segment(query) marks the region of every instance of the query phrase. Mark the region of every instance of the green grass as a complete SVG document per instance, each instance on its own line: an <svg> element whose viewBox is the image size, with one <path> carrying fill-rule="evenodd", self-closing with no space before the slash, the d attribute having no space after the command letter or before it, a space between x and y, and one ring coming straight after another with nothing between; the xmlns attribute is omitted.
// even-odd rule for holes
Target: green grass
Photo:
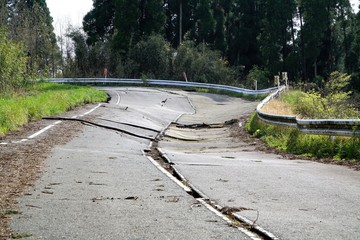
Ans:
<svg viewBox="0 0 360 240"><path fill-rule="evenodd" d="M292 106L294 106L298 103L300 96L301 98L302 92L299 90L290 90L292 91L287 91L281 94L281 100L288 104Z"/></svg>
<svg viewBox="0 0 360 240"><path fill-rule="evenodd" d="M93 89L88 87L63 84L40 82L28 87L22 92L12 96L4 96L0 97L0 136L3 136L9 132L17 130L22 126L31 121L37 120L43 117L56 115L70 110L79 105L88 103L105 101L107 98L107 93Z"/></svg>
<svg viewBox="0 0 360 240"><path fill-rule="evenodd" d="M275 126L273 125L267 124L258 119L256 113L254 113L246 124L246 130L255 136L262 139L268 146L287 152L308 157L327 158L331 158L335 160L349 160L360 161L360 137L335 137L333 140L330 136L312 135L299 132L296 128Z"/></svg>
<svg viewBox="0 0 360 240"><path fill-rule="evenodd" d="M17 215L23 213L21 211L13 209L9 209L5 211L5 215Z"/></svg>

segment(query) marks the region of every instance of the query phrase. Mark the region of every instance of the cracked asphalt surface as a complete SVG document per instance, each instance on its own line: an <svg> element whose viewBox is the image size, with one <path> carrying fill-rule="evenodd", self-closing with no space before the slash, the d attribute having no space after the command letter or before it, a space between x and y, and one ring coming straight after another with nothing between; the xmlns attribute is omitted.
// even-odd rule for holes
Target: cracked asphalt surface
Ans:
<svg viewBox="0 0 360 240"><path fill-rule="evenodd" d="M360 172L341 166L323 164L299 159L287 160L281 156L269 153L259 152L256 146L245 139L230 137L238 135L235 130L228 127L208 128L181 128L173 125L165 132L165 136L159 144L161 149L173 163L173 167L177 170L194 186L200 191L223 206L237 207L250 209L236 213L252 221L281 239L360 239ZM242 108L241 100L218 96L216 98L223 98L221 109L218 105L219 99L212 99L208 95L200 96L189 95L197 111L195 115L186 115L179 119L178 124L185 124L204 123L208 125L221 123L230 118L238 118L249 113L250 107Z"/></svg>
<svg viewBox="0 0 360 240"><path fill-rule="evenodd" d="M11 226L14 233L28 235L30 239L248 239L249 237L224 222L189 195L151 164L142 151L149 149L149 140L128 135L121 129L153 139L163 130L167 129L158 145L181 174L196 188L220 205L241 210L237 214L247 218L281 239L360 239L360 173L345 167L322 164L298 159L288 160L278 155L258 151L255 142L240 133L246 116L255 110L256 103L224 96L155 89L135 88L104 88L112 97L111 102L96 110L88 119L100 125L76 125L77 134L73 135L72 140L54 144L43 165L43 174L33 186L28 188L24 196L18 199L21 214L14 215ZM56 138L56 130L45 134L48 139ZM239 123L223 124L231 119L240 119ZM65 120L63 129L72 130L66 127L73 122ZM185 127L198 123L198 127ZM169 124L175 121L182 125Z"/></svg>
<svg viewBox="0 0 360 240"><path fill-rule="evenodd" d="M229 226L225 222L196 201L162 173L149 161L142 151L149 148L150 141L105 128L85 125L81 133L65 145L55 146L46 161L43 176L18 200L22 214L13 216L12 227L13 233L29 235L28 239L250 239L236 229ZM109 93L113 96L113 100L96 111L93 121L103 125L135 132L144 136L155 137L157 131L161 131L172 121L177 119L181 114L194 112L186 97L152 89L109 89ZM125 122L146 127L153 130L147 130L116 123ZM167 98L166 105L161 102Z"/></svg>

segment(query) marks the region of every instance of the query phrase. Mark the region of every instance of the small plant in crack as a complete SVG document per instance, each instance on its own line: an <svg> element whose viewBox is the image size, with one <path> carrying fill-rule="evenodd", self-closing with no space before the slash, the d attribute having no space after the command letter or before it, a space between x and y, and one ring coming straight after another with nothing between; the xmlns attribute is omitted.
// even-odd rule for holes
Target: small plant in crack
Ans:
<svg viewBox="0 0 360 240"><path fill-rule="evenodd" d="M15 215L22 214L22 212L18 210L14 209L9 209L5 211L5 215Z"/></svg>
<svg viewBox="0 0 360 240"><path fill-rule="evenodd" d="M34 235L27 233L12 233L11 235L11 239L20 239L32 237Z"/></svg>

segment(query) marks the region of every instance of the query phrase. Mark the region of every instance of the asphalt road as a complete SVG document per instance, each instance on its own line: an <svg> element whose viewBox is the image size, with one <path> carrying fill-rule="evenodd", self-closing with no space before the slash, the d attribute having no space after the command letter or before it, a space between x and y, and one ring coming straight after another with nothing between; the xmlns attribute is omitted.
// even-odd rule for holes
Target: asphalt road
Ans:
<svg viewBox="0 0 360 240"><path fill-rule="evenodd" d="M171 122L184 113L193 113L194 110L186 97L153 89L135 89L113 88L107 90L112 97L112 101L89 114L99 126L85 125L83 131L70 142L64 145L56 146L45 162L44 174L19 202L22 214L15 216L12 225L13 231L21 236L31 236L25 239L250 239L236 228L231 227L224 221L198 202L153 165L143 153L149 146L150 140L128 135L120 130L128 131L147 138L153 138ZM71 114L80 115L82 111ZM123 125L129 123L136 126ZM105 128L100 125L113 128Z"/></svg>
<svg viewBox="0 0 360 240"><path fill-rule="evenodd" d="M160 144L161 149L173 163L175 168L195 187L201 192L222 206L236 207L249 209L236 214L252 221L281 239L360 239L360 173L346 167L322 164L298 159L287 160L277 155L260 152L250 143L240 138L233 138L231 130L227 127L213 128L181 128L173 125L165 132L166 136ZM197 110L196 114L183 116L177 123L184 124L193 124L198 123L217 124L235 117L239 118L251 109L242 107L241 100L234 99L218 96L221 100L205 95L201 96L190 94L189 97ZM219 102L223 103L220 108Z"/></svg>
<svg viewBox="0 0 360 240"><path fill-rule="evenodd" d="M155 167L143 153L158 133L166 129L165 134L158 146L190 184L219 205L246 209L235 214L248 219L281 239L360 239L360 173L344 167L327 165L301 160L288 160L276 155L259 152L252 143L237 136L233 126L223 124L228 120L241 118L255 110L256 103L223 96L175 91L138 88L107 88L113 100L89 114L96 125L85 125L83 131L70 142L64 145L55 147L45 163L43 177L19 200L22 214L15 217L12 226L14 232L32 235L29 239L250 239L247 235L228 224L193 198ZM176 121L181 127L170 123ZM240 127L244 126L241 119Z"/></svg>

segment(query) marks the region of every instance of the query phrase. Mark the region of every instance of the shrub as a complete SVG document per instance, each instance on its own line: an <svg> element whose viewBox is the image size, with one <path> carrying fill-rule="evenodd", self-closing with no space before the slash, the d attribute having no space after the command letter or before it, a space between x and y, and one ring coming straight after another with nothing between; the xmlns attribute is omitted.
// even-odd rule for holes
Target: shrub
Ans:
<svg viewBox="0 0 360 240"><path fill-rule="evenodd" d="M251 87L255 86L254 85L254 81L256 80L258 85L258 89L262 89L267 88L271 85L270 82L270 77L271 75L269 71L262 69L255 65L249 72L246 78L247 81L246 86Z"/></svg>
<svg viewBox="0 0 360 240"><path fill-rule="evenodd" d="M193 42L184 42L178 49L174 61L174 75L175 79L183 80L183 73L185 72L189 81L208 83L223 84L234 84L236 77L236 71L229 66L227 61L222 58L220 52L209 50L203 43L196 47Z"/></svg>
<svg viewBox="0 0 360 240"><path fill-rule="evenodd" d="M129 60L132 64L133 68L126 71L130 71L129 75L133 75L138 78L141 76L146 76L146 78L150 78L165 79L169 77L169 73L171 54L171 49L169 44L159 35L154 35L146 39L137 43L131 51L130 58Z"/></svg>
<svg viewBox="0 0 360 240"><path fill-rule="evenodd" d="M0 29L0 95L2 95L10 93L14 90L22 87L25 83L28 78L26 71L26 67L27 59L22 48L22 45L14 42L8 39L7 33L4 29Z"/></svg>
<svg viewBox="0 0 360 240"><path fill-rule="evenodd" d="M354 105L350 103L351 91L346 91L346 87L350 84L350 75L344 74L337 72L335 72L330 75L329 81L325 83L325 87L320 91L311 90L307 92L300 93L295 104L295 111L300 115L305 118L319 118L317 119L326 118L358 118L359 114Z"/></svg>

